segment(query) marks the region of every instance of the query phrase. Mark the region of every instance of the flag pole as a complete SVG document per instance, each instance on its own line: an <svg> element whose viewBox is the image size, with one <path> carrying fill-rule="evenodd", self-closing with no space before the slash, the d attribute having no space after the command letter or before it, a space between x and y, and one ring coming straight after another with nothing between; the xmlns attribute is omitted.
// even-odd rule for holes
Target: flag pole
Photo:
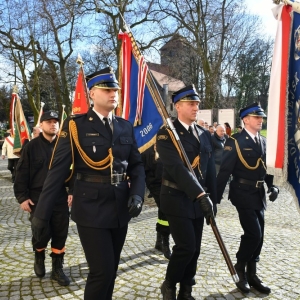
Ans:
<svg viewBox="0 0 300 300"><path fill-rule="evenodd" d="M43 113L43 108L45 104L46 103L42 102L40 104L40 110L37 122L35 126L35 127L39 127L41 117Z"/></svg>
<svg viewBox="0 0 300 300"><path fill-rule="evenodd" d="M61 132L63 125L64 121L65 109L66 104L65 106L63 103L62 108L61 120L60 124L59 133Z"/></svg>
<svg viewBox="0 0 300 300"><path fill-rule="evenodd" d="M197 178L187 156L182 144L178 135L171 119L166 109L163 101L159 92L152 74L148 69L146 82L155 102L155 106L156 105L163 118L164 122L168 126L172 133L181 152L184 161L187 167L192 174ZM211 217L210 222L211 226L220 248L229 270L233 279L235 283L239 281L239 278L234 267L227 250L222 238L215 221ZM133 44L132 50L136 57L140 57L141 53L133 36L121 13L120 13L125 25L125 29L131 40L132 46Z"/></svg>

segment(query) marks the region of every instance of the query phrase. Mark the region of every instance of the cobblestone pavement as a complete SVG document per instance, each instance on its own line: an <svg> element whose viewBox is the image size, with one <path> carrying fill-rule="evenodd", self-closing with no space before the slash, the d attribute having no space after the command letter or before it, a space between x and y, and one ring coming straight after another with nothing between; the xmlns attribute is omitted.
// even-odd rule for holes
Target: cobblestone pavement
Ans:
<svg viewBox="0 0 300 300"><path fill-rule="evenodd" d="M276 202L270 203L266 215L266 228L265 241L258 272L263 280L271 287L272 293L266 296L252 289L248 295L244 295L237 290L228 270L211 228L205 225L201 255L199 260L196 279L197 283L193 290L193 296L197 299L215 300L228 299L300 299L300 253L299 249L300 241L300 216L297 211L290 195L282 189ZM63 299L83 299L84 287L88 269L77 233L76 226L71 220L65 259L65 273L72 279L69 287L62 287L50 280L51 260L47 254L46 265L47 272L45 278L40 279L35 276L33 270L33 254L31 246L31 232L28 219L28 214L21 211L13 195L12 184L10 180L10 175L6 169L7 160L0 160L0 300ZM156 234L155 229L157 210L152 199L146 198L144 208L140 216L130 222L128 234L122 254L113 297L114 300L121 300L162 299L160 292L160 286L163 281L168 261L154 248ZM235 264L235 254L238 248L241 230L235 209L228 200L224 200L218 207L217 223L231 258Z"/></svg>

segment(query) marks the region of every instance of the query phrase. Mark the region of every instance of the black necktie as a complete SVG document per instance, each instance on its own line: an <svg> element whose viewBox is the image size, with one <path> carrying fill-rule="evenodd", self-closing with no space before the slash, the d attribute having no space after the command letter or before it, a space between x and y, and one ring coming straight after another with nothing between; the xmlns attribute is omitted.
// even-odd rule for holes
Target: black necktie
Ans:
<svg viewBox="0 0 300 300"><path fill-rule="evenodd" d="M191 135L197 140L198 143L199 141L195 135L193 129L192 125L191 127L190 125L188 130Z"/></svg>
<svg viewBox="0 0 300 300"><path fill-rule="evenodd" d="M258 139L255 135L254 139L256 144L256 146L260 153L261 149L260 144Z"/></svg>
<svg viewBox="0 0 300 300"><path fill-rule="evenodd" d="M107 130L110 136L111 139L112 137L112 130L109 124L108 118L104 117L103 119L105 123L104 123Z"/></svg>

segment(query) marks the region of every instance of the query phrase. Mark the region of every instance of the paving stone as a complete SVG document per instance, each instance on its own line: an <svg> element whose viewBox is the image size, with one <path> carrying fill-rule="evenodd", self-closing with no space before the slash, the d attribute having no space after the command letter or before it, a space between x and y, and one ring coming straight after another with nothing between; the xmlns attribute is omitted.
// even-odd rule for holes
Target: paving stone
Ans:
<svg viewBox="0 0 300 300"><path fill-rule="evenodd" d="M285 190L281 189L277 201L268 204L268 209L265 214L266 224L264 246L258 266L258 272L263 281L271 287L272 291L270 295L261 294L252 288L248 295L242 294L235 286L213 233L209 226L204 226L201 253L197 268L196 281L193 291L194 299L217 300L249 299L300 300L299 284L300 280L300 257L299 253L300 237L300 216L297 211L291 195ZM74 222L70 221L69 233L66 245L67 250L64 260L65 273L71 278L71 284L67 287L62 287L50 279L51 266L50 247L47 251L45 263L46 267L46 276L40 279L35 276L33 269L33 262L34 256L31 244L31 232L27 214L22 211L14 197L12 184L7 168L7 160L0 160L0 300L25 300L48 299L54 300L69 299L83 299L85 283L89 271ZM160 287L164 279L168 261L154 246L156 237L155 226L157 218L157 209L153 198L148 199L146 191L143 210L139 217L132 220L129 225L128 233L122 253L114 291L113 300L153 300L162 299L160 292ZM240 238L242 232L236 210L227 199L226 190L224 199L218 207L217 224L231 259L235 264L235 254L238 250ZM171 238L171 246L175 245Z"/></svg>

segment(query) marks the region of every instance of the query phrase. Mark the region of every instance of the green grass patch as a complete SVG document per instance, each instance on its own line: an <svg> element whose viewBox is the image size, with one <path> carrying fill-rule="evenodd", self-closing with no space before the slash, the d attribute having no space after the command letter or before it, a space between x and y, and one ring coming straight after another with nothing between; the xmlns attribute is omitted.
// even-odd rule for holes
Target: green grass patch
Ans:
<svg viewBox="0 0 300 300"><path fill-rule="evenodd" d="M262 129L260 132L261 135L265 137L267 137L267 130L266 129Z"/></svg>
<svg viewBox="0 0 300 300"><path fill-rule="evenodd" d="M265 137L267 137L267 129L262 129L260 132L261 135ZM234 130L234 132L232 134L237 132L237 130Z"/></svg>

